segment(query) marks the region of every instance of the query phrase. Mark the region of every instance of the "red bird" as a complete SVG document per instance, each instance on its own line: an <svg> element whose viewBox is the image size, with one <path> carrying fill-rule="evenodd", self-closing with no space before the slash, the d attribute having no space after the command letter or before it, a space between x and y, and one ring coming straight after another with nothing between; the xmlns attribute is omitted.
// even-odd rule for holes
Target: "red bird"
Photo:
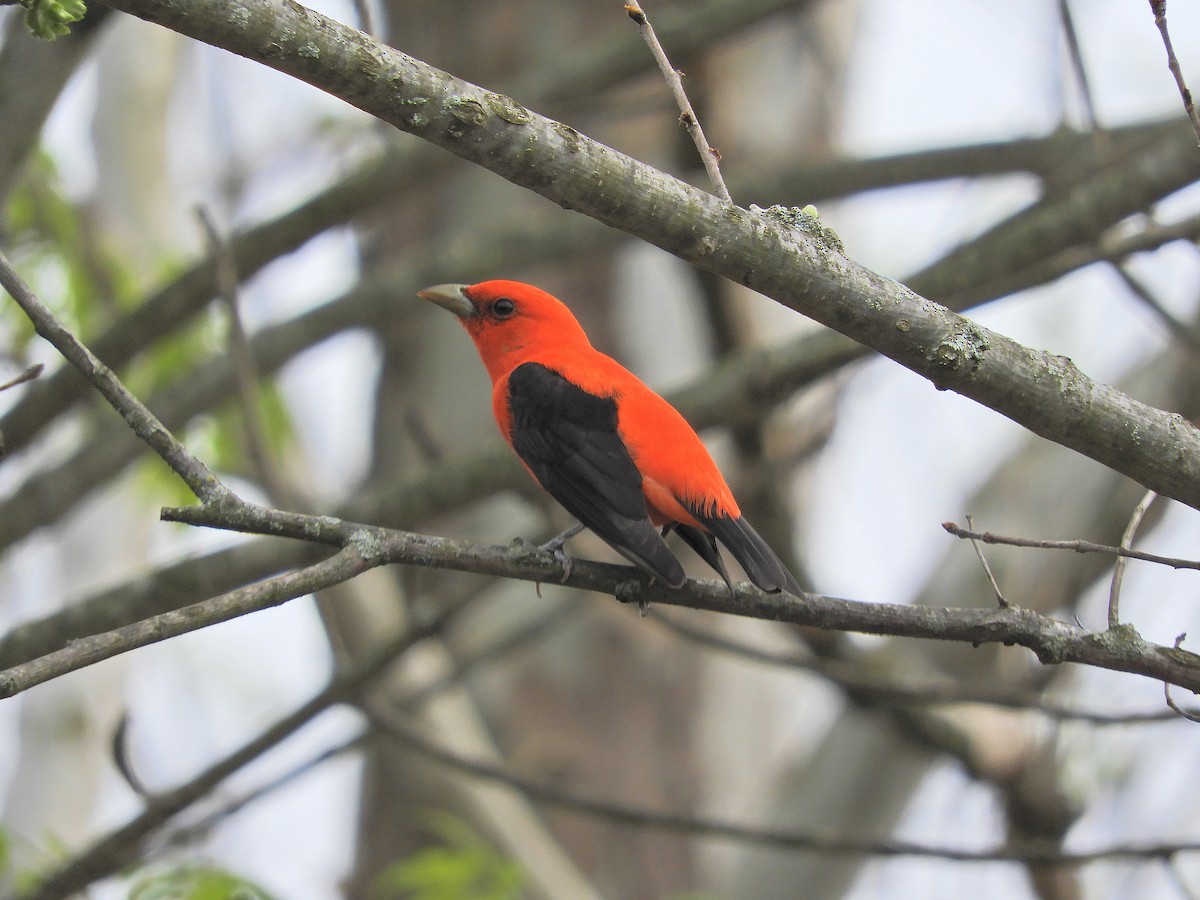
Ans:
<svg viewBox="0 0 1200 900"><path fill-rule="evenodd" d="M417 293L457 315L474 342L493 383L493 409L500 431L538 483L575 517L631 562L672 587L683 585L686 575L662 537L673 529L729 583L716 543L719 539L759 589L803 595L798 583L773 551L743 517L723 477L695 431L673 407L615 360L594 349L569 308L545 291L518 281L494 280L473 285L441 284ZM577 528L551 543L556 551Z"/></svg>

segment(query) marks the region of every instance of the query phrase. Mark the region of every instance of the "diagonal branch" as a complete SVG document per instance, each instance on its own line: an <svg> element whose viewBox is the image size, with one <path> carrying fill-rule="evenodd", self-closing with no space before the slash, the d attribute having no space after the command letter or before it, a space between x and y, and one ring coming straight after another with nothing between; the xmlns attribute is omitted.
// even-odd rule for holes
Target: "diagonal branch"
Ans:
<svg viewBox="0 0 1200 900"><path fill-rule="evenodd" d="M1174 78L1186 112L1198 139L1200 139L1200 115L1197 111L1191 91L1187 86L1171 40L1166 19L1166 0L1150 0L1150 5L1156 26L1160 33L1167 55L1168 67Z"/></svg>
<svg viewBox="0 0 1200 900"><path fill-rule="evenodd" d="M5 256L0 252L0 282L30 319L38 333L56 348L100 393L122 416L132 430L168 463L200 500L207 502L220 502L231 495L202 462L188 452L157 418L129 392L112 371L84 346L40 300L14 270Z"/></svg>
<svg viewBox="0 0 1200 900"><path fill-rule="evenodd" d="M645 12L635 0L629 0L625 7L627 14L637 25L642 37L653 56L680 110L680 123L691 137L717 196L729 203L733 202L720 170L720 155L718 150L709 144L702 127L683 86L681 72L672 66Z"/></svg>

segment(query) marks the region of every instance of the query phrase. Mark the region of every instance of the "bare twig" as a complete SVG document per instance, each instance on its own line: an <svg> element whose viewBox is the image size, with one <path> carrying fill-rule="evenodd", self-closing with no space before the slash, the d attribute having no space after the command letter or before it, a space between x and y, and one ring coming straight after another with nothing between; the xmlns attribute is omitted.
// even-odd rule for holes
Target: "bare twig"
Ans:
<svg viewBox="0 0 1200 900"><path fill-rule="evenodd" d="M1068 0L1058 0L1059 17L1061 22L1071 64L1078 86L1083 105L1085 123L1099 143L1105 141L1104 133L1099 127L1091 84L1084 62L1077 31L1075 27Z"/></svg>
<svg viewBox="0 0 1200 900"><path fill-rule="evenodd" d="M680 72L672 66L645 13L636 0L629 0L625 6L626 13L638 26L641 34L665 78L680 111L680 121L695 144L716 195L729 204L733 199L720 172L720 152L708 143L696 114L684 89Z"/></svg>
<svg viewBox="0 0 1200 900"><path fill-rule="evenodd" d="M975 539L971 540L972 545L996 597L999 606L1006 607L1010 604L1004 597L995 577L983 552L979 541ZM971 515L966 515L967 527L973 529L973 523Z"/></svg>
<svg viewBox="0 0 1200 900"><path fill-rule="evenodd" d="M1200 713L1185 709L1179 706L1172 698L1169 684L1164 683L1163 688L1165 701L1171 712L1180 717L1192 722L1200 722ZM1186 633L1181 633L1175 638L1174 647L1177 650L1181 649L1182 644L1186 637Z"/></svg>
<svg viewBox="0 0 1200 900"><path fill-rule="evenodd" d="M963 528L952 522L944 522L941 527L955 537L982 541L986 543L1036 549L1062 550L1080 553L1100 553L1160 564L1176 569L1200 570L1200 561L1181 558L1169 557L1132 549L1100 544L1084 540L1043 540L993 534L989 532L977 532Z"/></svg>
<svg viewBox="0 0 1200 900"><path fill-rule="evenodd" d="M29 367L14 379L0 385L0 391L4 391L19 385L30 381L40 376L44 368L43 364L39 363Z"/></svg>
<svg viewBox="0 0 1200 900"><path fill-rule="evenodd" d="M1108 609L1108 625L1111 630L1120 624L1119 611L1119 600L1121 587L1127 562L1127 556L1119 555L1115 561L1110 590ZM1132 512L1128 523L1122 535L1120 549L1124 551L1129 551L1137 531L1150 505L1158 497L1154 491L1147 491Z"/></svg>
<svg viewBox="0 0 1200 900"><path fill-rule="evenodd" d="M353 5L359 24L360 30L373 37L379 38L379 31L375 16L372 0L353 0Z"/></svg>
<svg viewBox="0 0 1200 900"><path fill-rule="evenodd" d="M291 485L281 475L272 460L260 407L260 379L242 319L238 274L235 260L228 242L205 207L197 206L196 214L204 233L209 252L214 262L218 290L228 314L228 341L237 387L236 393L239 403L248 459L258 480L274 504L288 508L296 508L301 505Z"/></svg>
<svg viewBox="0 0 1200 900"><path fill-rule="evenodd" d="M1146 284L1134 275L1125 261L1111 261L1111 267L1133 295L1160 320L1171 336L1194 353L1200 353L1200 336L1191 328L1166 309Z"/></svg>
<svg viewBox="0 0 1200 900"><path fill-rule="evenodd" d="M549 612L539 615L532 623L514 630L463 658L456 659L454 669L417 689L404 699L403 708L416 708L427 702L440 693L460 682L478 667L491 663L515 650L542 639L549 633L576 617L585 607L579 604L568 603L559 606Z"/></svg>
<svg viewBox="0 0 1200 900"><path fill-rule="evenodd" d="M111 738L111 749L114 766L123 778L130 789L141 798L148 799L150 792L136 772L129 755L128 738L130 719L128 712L123 711Z"/></svg>
<svg viewBox="0 0 1200 900"><path fill-rule="evenodd" d="M1166 17L1166 0L1150 0L1150 5L1156 25L1160 33L1167 55L1168 66L1174 78L1186 112L1199 141L1200 139L1200 115L1197 111L1192 95L1186 84L1170 38Z"/></svg>
<svg viewBox="0 0 1200 900"><path fill-rule="evenodd" d="M368 732L357 735L328 748L299 763L280 775L220 804L216 809L206 811L198 818L174 829L162 839L159 849L172 847L193 848L198 841L215 827L255 802L300 778L332 759L353 750L357 750L370 737Z"/></svg>
<svg viewBox="0 0 1200 900"><path fill-rule="evenodd" d="M1167 876L1178 892L1182 900L1200 900L1196 892L1191 888L1179 866L1178 853L1164 859L1164 866Z"/></svg>
<svg viewBox="0 0 1200 900"><path fill-rule="evenodd" d="M447 458L446 448L437 436L419 407L415 405L409 405L404 411L404 418L408 433L423 461L430 464L438 464Z"/></svg>

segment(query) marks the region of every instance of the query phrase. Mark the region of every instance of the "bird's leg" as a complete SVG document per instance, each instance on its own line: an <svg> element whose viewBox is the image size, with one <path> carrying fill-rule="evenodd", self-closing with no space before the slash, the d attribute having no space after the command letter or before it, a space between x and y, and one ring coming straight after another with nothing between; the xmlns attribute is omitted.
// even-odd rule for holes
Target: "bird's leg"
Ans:
<svg viewBox="0 0 1200 900"><path fill-rule="evenodd" d="M563 565L564 571L561 581L565 582L570 576L572 568L572 559L563 549L565 542L582 531L585 527L582 523L577 522L564 531L540 546L540 550L551 554Z"/></svg>

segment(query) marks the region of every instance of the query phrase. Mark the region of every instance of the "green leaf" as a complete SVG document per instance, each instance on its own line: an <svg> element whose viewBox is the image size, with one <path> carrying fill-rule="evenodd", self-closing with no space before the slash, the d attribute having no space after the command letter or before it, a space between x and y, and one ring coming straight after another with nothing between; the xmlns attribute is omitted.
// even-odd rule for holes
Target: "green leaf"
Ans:
<svg viewBox="0 0 1200 900"><path fill-rule="evenodd" d="M40 38L50 40L69 34L71 24L82 20L86 13L86 7L83 0L19 0L26 9L25 24L32 34Z"/></svg>
<svg viewBox="0 0 1200 900"><path fill-rule="evenodd" d="M271 895L257 885L232 873L216 868L192 865L185 865L165 872L143 877L132 886L129 895L130 900L271 900Z"/></svg>
<svg viewBox="0 0 1200 900"><path fill-rule="evenodd" d="M374 880L370 893L373 898L403 898L407 900L516 900L521 897L524 875L517 863L505 857L485 842L465 823L451 815L438 815L431 820L431 828L441 840L441 845L428 847L385 868Z"/></svg>

